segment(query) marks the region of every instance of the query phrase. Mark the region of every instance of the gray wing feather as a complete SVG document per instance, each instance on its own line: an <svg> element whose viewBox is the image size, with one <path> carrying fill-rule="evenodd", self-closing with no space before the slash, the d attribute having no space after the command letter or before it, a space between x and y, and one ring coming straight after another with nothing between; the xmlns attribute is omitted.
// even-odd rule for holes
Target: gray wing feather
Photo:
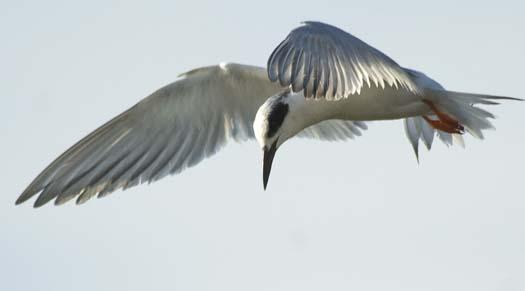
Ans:
<svg viewBox="0 0 525 291"><path fill-rule="evenodd" d="M268 76L272 82L278 81L283 86L291 86L294 92L303 91L306 98L323 98L329 100L336 100L347 97L353 94L358 94L365 84L383 87L388 86L402 87L415 93L420 93L418 88L407 73L394 61L383 53L350 34L333 26L317 22L305 22L303 26L294 29L275 49L268 60Z"/></svg>
<svg viewBox="0 0 525 291"><path fill-rule="evenodd" d="M359 121L333 120L328 120L309 127L300 132L297 136L304 138L311 138L324 140L331 141L338 141L345 140L353 138L357 136L361 136L363 131L367 129L366 123Z"/></svg>
<svg viewBox="0 0 525 291"><path fill-rule="evenodd" d="M39 194L33 206L38 207L54 199L56 204L62 204L77 196L77 203L82 203L97 195L102 197L120 188L126 188L146 182L152 182L192 166L216 152L230 140L241 141L253 137L251 126L257 109L267 98L282 89L278 86L268 81L264 68L232 64L197 69L187 73L179 80L162 88L90 134L61 155L38 176L18 198L17 205Z"/></svg>
<svg viewBox="0 0 525 291"><path fill-rule="evenodd" d="M118 189L125 189L146 182L153 182L170 174L174 174L194 165L217 152L230 140L241 141L254 137L252 125L257 109L270 96L277 94L283 88L267 79L266 69L238 64L227 64L197 69L184 74L182 78L158 90L87 136L61 155L53 162L29 185L15 203L21 203L39 194L33 206L38 207L52 200L58 205L75 198L78 204L84 203L94 196L103 197ZM340 121L328 121L306 128L299 136L329 140L343 139L357 135L367 126L362 122Z"/></svg>

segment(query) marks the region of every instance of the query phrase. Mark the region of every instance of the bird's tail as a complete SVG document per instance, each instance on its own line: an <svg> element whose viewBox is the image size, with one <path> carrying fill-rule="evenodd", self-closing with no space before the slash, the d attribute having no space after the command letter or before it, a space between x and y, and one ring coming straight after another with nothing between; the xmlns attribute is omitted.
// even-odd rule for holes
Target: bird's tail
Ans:
<svg viewBox="0 0 525 291"><path fill-rule="evenodd" d="M429 150L436 134L446 145L458 144L464 146L462 135L465 131L477 138L484 139L483 130L494 128L490 120L495 118L492 113L475 106L479 104L484 105L496 105L503 100L511 100L524 101L521 99L497 96L482 95L441 90L428 90L425 101L431 109L431 113L429 115L413 117L405 119L404 123L407 136L412 145L417 158L418 154L419 141L421 140Z"/></svg>

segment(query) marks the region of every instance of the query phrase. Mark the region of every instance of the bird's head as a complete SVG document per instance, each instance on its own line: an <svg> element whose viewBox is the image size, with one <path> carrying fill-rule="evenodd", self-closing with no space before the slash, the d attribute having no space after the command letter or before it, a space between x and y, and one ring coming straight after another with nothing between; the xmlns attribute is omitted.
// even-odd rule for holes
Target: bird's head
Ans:
<svg viewBox="0 0 525 291"><path fill-rule="evenodd" d="M296 119L294 113L298 107L298 103L288 90L268 98L266 102L258 109L253 125L255 136L263 151L263 185L265 190L266 188L270 174L273 159L278 148L287 140L304 128Z"/></svg>

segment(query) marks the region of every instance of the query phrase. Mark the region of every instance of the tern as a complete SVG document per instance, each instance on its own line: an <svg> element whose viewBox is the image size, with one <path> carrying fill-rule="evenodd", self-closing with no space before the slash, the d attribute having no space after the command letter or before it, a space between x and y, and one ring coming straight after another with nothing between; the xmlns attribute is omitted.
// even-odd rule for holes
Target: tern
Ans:
<svg viewBox="0 0 525 291"><path fill-rule="evenodd" d="M54 199L56 206L75 198L78 205L95 196L102 197L118 189L125 189L146 182L152 182L190 167L220 150L229 141L243 141L255 137L263 151L263 186L266 190L275 153L280 146L294 136L328 140L344 140L360 135L367 127L365 121L404 119L405 131L417 157L420 140L430 150L435 135L447 145L462 143L462 135L466 132L477 138L483 139L483 130L491 128L492 114L476 105L493 105L502 100L522 100L514 98L447 91L437 82L418 71L402 67L386 55L354 36L336 27L318 22L306 22L292 31L274 50L267 62L267 68L231 63L194 69L181 75L176 81L160 89L100 127L67 150L42 171L17 199L17 205L39 194L33 206L38 207Z"/></svg>

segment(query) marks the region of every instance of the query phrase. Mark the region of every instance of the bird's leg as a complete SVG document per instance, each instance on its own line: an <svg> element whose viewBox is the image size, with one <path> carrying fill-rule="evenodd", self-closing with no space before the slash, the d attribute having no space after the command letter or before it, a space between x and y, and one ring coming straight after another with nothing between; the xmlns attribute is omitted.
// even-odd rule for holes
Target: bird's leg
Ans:
<svg viewBox="0 0 525 291"><path fill-rule="evenodd" d="M447 114L441 111L436 107L434 103L428 100L423 100L424 103L428 105L433 113L437 116L437 120L431 118L427 116L422 116L425 120L428 123L434 128L448 133L455 134L464 134L464 128L458 121Z"/></svg>

